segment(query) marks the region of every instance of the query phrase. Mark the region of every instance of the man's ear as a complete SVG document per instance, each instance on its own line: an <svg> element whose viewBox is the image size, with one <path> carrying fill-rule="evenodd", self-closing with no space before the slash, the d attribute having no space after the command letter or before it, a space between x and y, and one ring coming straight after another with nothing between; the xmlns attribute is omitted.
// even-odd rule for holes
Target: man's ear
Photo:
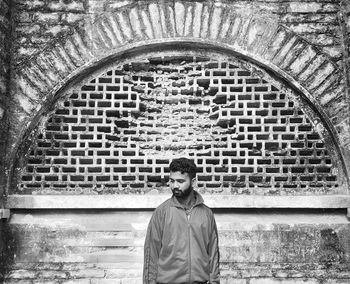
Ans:
<svg viewBox="0 0 350 284"><path fill-rule="evenodd" d="M197 181L196 177L195 176L194 178L192 178L191 182L193 187L194 184L195 186Z"/></svg>

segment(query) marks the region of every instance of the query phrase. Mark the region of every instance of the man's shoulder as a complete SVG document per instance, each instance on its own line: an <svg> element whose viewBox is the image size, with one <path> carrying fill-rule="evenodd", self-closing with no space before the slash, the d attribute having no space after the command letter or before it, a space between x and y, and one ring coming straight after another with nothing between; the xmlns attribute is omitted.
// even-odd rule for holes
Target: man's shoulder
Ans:
<svg viewBox="0 0 350 284"><path fill-rule="evenodd" d="M154 212L160 213L169 208L172 201L171 198L169 198L166 200L157 207L156 208Z"/></svg>
<svg viewBox="0 0 350 284"><path fill-rule="evenodd" d="M204 203L201 203L200 206L202 209L203 210L207 212L208 214L213 215L213 212L211 208Z"/></svg>

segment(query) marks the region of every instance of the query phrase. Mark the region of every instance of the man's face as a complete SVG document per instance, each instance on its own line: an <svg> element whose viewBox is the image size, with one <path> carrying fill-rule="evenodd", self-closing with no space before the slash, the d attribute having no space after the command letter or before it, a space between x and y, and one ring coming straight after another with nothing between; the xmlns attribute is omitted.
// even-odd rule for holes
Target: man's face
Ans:
<svg viewBox="0 0 350 284"><path fill-rule="evenodd" d="M169 180L170 184L170 187L174 195L179 198L184 198L188 196L191 192L193 188L192 189L192 185L195 179L191 179L188 173L182 173L179 171L175 171L177 172L170 172L170 176Z"/></svg>

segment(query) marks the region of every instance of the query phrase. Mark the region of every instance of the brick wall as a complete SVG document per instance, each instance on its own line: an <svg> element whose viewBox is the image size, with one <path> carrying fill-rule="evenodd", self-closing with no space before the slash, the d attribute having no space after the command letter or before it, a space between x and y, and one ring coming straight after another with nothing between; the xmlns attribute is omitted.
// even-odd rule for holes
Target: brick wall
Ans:
<svg viewBox="0 0 350 284"><path fill-rule="evenodd" d="M341 10L339 13L340 25L342 29L342 33L343 37L342 41L343 49L343 64L344 73L346 77L346 91L345 89L347 99L346 101L348 108L348 112L350 112L350 95L349 97L350 91L350 64L349 60L350 44L350 6L348 1L341 1ZM344 131L348 131L349 130L345 130L350 128L350 119L347 119L345 124L343 125ZM349 158L349 151L345 151L346 154Z"/></svg>
<svg viewBox="0 0 350 284"><path fill-rule="evenodd" d="M17 14L17 19L16 62L19 64L38 53L43 48L54 44L59 38L71 33L74 28L84 26L84 21L89 21L94 20L104 14L109 13L120 7L131 5L138 2L134 0L122 1L94 1L90 0L60 1L49 2L45 0L34 1L24 0L16 0ZM269 17L274 17L281 24L287 27L310 42L315 46L327 54L334 60L338 62L341 58L341 33L339 29L338 13L339 11L340 0L323 0L297 1L293 0L281 1L276 0L270 1L246 1L232 1L231 6L235 11L245 10L247 14L256 12Z"/></svg>
<svg viewBox="0 0 350 284"><path fill-rule="evenodd" d="M3 193L5 181L4 180L4 167L5 152L7 132L6 114L8 94L9 65L9 39L8 41L10 28L9 10L10 10L8 1L1 1L0 4L0 130L1 128L0 137L0 162L1 166L0 173L0 199Z"/></svg>
<svg viewBox="0 0 350 284"><path fill-rule="evenodd" d="M168 192L168 166L172 158L182 155L191 156L199 166L199 172L197 186L201 193L218 194L253 194L264 195L345 193L348 189L341 176L343 171L330 137L325 129L315 128L312 123L318 117L297 95L285 86L277 88L278 83L261 70L258 76L249 71L258 67L237 59L230 58L202 51L200 56L178 56L159 52L157 57L141 55L142 61L133 61L109 67L84 85L76 87L63 95L64 99L54 106L55 112L44 118L42 124L33 132L31 148L23 150L22 159L17 167L23 170L14 181L13 187L16 193L27 194L79 193L120 194L159 192Z"/></svg>
<svg viewBox="0 0 350 284"><path fill-rule="evenodd" d="M349 283L349 227L347 219L342 212L330 211L307 213L294 211L264 211L260 210L244 211L231 210L224 212L215 212L219 233L219 242L221 257L221 279L224 284L278 283L299 284L344 284ZM151 215L149 211L120 212L93 211L79 212L66 211L62 214L46 214L45 212L29 213L25 216L19 212L13 214L11 224L13 233L16 237L15 263L6 283L71 283L142 284L143 245L147 224Z"/></svg>
<svg viewBox="0 0 350 284"><path fill-rule="evenodd" d="M1 0L0 3L0 210L4 205L4 195L6 179L5 176L6 142L8 133L7 132L8 126L6 108L7 110L8 90L9 68L9 53L8 55L10 39L9 41L10 23L10 8L9 1ZM7 235L7 225L5 220L0 219L0 283L3 279L3 277L8 267L6 257L8 256Z"/></svg>
<svg viewBox="0 0 350 284"><path fill-rule="evenodd" d="M52 204L61 195L126 193L133 194L166 193L168 157L195 152L192 156L200 166L199 187L205 194L298 194L317 195L347 193L347 171L350 161L346 153L350 149L349 106L346 92L347 58L349 22L348 3L330 0L286 1L273 0L265 1L106 1L84 0L80 1L16 0L13 6L15 27L11 65L11 95L3 109L8 110L10 126L6 169L14 179L6 191L23 195L52 194ZM14 260L6 283L141 283L143 239L150 211L52 210L18 210L14 208L6 240L12 250L8 258ZM233 210L215 210L219 227L223 283L349 283L349 225L343 209L325 210ZM242 65L229 67L228 58L236 58ZM1 1L1 13L6 11L7 1ZM174 98L161 96L165 88ZM165 50L173 62L164 60ZM165 117L171 111L174 116Z"/></svg>
<svg viewBox="0 0 350 284"><path fill-rule="evenodd" d="M247 6L251 9L242 9L241 3L225 4L218 3L214 5L210 2L206 4L191 2L178 3L166 2L163 6L150 3L129 3L125 6L110 2L104 5L89 1L84 4L65 6L60 1L59 10L53 13L58 14L54 23L49 21L34 34L30 29L34 23L21 23L21 13L25 11L31 15L37 13L42 16L43 11L51 11L50 5L41 5L40 12L32 4L19 2L17 10L18 25L24 27L25 32L18 31L15 41L15 55L21 56L21 42L29 43L28 34L32 38L39 35L44 37L42 45L31 44L31 53L24 53L22 59L17 56L13 63L14 72L13 76L14 84L11 109L16 113L11 119L13 133L10 137L10 152L14 150L18 135L22 135L40 108L42 101L51 100L55 92L64 86L78 74L88 66L92 67L124 49L128 49L130 45L137 46L159 42L171 41L174 37L202 42L206 40L219 46L225 46L250 57L275 71L279 70L293 81L296 86L301 86L310 92L309 97L329 119L340 137L341 147L345 149L350 142L346 129L347 107L343 93L345 82L339 62L328 54L320 52L320 46L312 44L307 37L313 32L324 33L312 27L307 31L294 30L289 26L279 20L280 11L290 11L291 16L304 15L302 11L297 12L294 2L275 3L264 6L260 1ZM79 14L83 19L71 24L64 34L54 38L49 35L43 36L51 25L67 27L67 23L63 21L67 9ZM313 11L320 9L321 14L334 15L329 7L338 7L334 4L317 3L309 7ZM210 21L217 16L223 21ZM207 13L214 16L209 18L202 16ZM328 37L338 34L328 32ZM82 12L83 7L87 15ZM190 24L197 21L197 25ZM27 45L23 48L28 51ZM339 34L341 29L337 26ZM258 9L260 13L254 13Z"/></svg>

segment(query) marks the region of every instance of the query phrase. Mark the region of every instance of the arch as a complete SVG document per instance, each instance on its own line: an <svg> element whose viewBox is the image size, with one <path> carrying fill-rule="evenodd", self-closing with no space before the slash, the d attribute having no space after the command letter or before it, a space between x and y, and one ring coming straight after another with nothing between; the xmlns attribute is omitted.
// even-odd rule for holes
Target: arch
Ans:
<svg viewBox="0 0 350 284"><path fill-rule="evenodd" d="M318 117L298 95L252 63L236 58L231 54L182 47L179 51L174 49L142 53L126 58L113 60L88 76L66 91L52 106L53 111L43 115L32 133L29 148L22 147L16 168L21 169L20 177L13 179L13 191L20 194L47 194L68 192L110 194L164 192L168 191L166 167L172 157L188 155L199 165L197 188L203 193L218 194L240 194L249 192L257 194L306 193L324 194L345 192L342 167L331 143L325 143L329 138L329 133L323 129Z"/></svg>
<svg viewBox="0 0 350 284"><path fill-rule="evenodd" d="M340 101L341 111L348 109L344 95L344 76L334 63L303 39L284 27L278 24L277 20L241 10L234 10L227 4L211 2L207 3L188 1L168 1L160 3L139 3L125 6L103 16L88 24L87 33L80 28L53 48L44 50L36 59L16 72L14 78L17 88L11 91L20 104L22 115L22 126L20 137L29 129L28 123L35 124L35 117L42 111L41 107L48 104L62 89L89 70L109 60L134 50L159 47L169 44L181 44L204 45L233 52L254 62L280 76L307 98L312 106L318 111L340 147L346 148L350 140L348 132L340 129L347 127L347 117L339 117L339 108L334 105ZM17 149L12 149L12 161Z"/></svg>

